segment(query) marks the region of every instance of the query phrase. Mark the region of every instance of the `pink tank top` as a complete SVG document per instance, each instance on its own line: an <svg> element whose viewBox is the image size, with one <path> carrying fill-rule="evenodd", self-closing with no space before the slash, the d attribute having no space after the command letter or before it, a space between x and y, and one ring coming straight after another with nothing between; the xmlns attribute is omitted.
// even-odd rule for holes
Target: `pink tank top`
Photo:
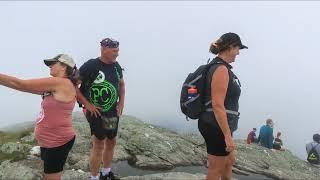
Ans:
<svg viewBox="0 0 320 180"><path fill-rule="evenodd" d="M57 100L51 95L44 97L44 98L41 104L41 111L36 121L35 131L35 136L38 142L39 146L49 148L61 146L65 144L71 140L75 136L75 132L72 126L72 112L75 105L75 99L70 102L65 103Z"/></svg>

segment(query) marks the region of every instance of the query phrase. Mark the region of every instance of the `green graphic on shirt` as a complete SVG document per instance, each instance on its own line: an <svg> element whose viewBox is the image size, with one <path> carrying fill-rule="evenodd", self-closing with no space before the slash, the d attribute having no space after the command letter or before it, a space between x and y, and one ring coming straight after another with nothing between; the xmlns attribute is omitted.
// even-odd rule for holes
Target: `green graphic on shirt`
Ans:
<svg viewBox="0 0 320 180"><path fill-rule="evenodd" d="M99 74L93 84L91 88L90 95L91 101L97 106L101 107L103 112L105 112L111 109L117 101L118 96L116 88L109 82L105 80L105 76L100 70Z"/></svg>

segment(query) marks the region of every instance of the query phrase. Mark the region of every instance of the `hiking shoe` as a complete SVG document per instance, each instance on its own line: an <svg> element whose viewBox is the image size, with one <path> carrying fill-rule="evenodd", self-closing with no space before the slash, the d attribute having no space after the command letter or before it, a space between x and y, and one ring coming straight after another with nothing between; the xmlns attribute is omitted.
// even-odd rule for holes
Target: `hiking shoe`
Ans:
<svg viewBox="0 0 320 180"><path fill-rule="evenodd" d="M111 171L106 175L104 177L100 171L100 175L99 180L120 180L120 177L117 176Z"/></svg>

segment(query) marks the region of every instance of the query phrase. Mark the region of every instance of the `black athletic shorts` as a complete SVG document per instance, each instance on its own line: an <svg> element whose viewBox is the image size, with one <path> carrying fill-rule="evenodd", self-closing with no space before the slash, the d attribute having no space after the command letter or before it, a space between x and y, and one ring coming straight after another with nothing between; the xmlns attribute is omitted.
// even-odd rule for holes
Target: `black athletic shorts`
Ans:
<svg viewBox="0 0 320 180"><path fill-rule="evenodd" d="M65 144L61 146L52 148L48 148L40 147L41 154L41 158L44 162L44 173L48 174L53 173L57 173L63 171L63 167L66 161L68 155L74 143L75 139L75 137Z"/></svg>
<svg viewBox="0 0 320 180"><path fill-rule="evenodd" d="M206 112L207 113L202 113L200 118L198 121L198 128L206 143L207 151L208 154L216 156L227 156L231 153L226 151L226 147L224 135L222 131L217 123L215 119L213 119L213 114L209 112L210 113Z"/></svg>
<svg viewBox="0 0 320 180"><path fill-rule="evenodd" d="M88 112L87 111L86 116L87 120L90 126L91 131L91 135L95 135L99 140L102 140L106 138L111 139L112 139L117 136L118 127L119 121L119 117L106 117L102 115L96 118L97 117L91 116L92 115Z"/></svg>

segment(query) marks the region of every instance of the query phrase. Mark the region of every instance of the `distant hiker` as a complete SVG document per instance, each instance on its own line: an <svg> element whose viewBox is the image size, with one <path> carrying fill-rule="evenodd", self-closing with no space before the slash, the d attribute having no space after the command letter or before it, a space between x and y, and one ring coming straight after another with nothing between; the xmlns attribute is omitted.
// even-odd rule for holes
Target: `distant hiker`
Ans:
<svg viewBox="0 0 320 180"><path fill-rule="evenodd" d="M273 145L273 149L280 150L284 151L285 149L283 147L283 143L280 137L281 137L281 132L277 132L277 135L275 139L274 140Z"/></svg>
<svg viewBox="0 0 320 180"><path fill-rule="evenodd" d="M71 57L65 54L60 54L53 58L44 60L44 62L50 69L50 74L52 77L24 80L11 76L0 74L0 84L7 87L21 91L36 94L42 95L41 111L36 121L35 129L34 131L36 140L40 146L41 158L44 163L44 175L43 179L48 180L56 180L61 179L63 168L69 152L74 144L75 138L75 132L72 126L72 114L76 101L76 90L79 74L74 61Z"/></svg>
<svg viewBox="0 0 320 180"><path fill-rule="evenodd" d="M313 137L313 142L306 144L306 150L308 155L307 157L307 161L314 165L318 165L320 168L320 135L318 134L314 134Z"/></svg>
<svg viewBox="0 0 320 180"><path fill-rule="evenodd" d="M122 69L116 59L118 57L119 47L119 42L109 38L105 38L100 42L101 50L101 56L97 58L88 60L79 68L82 82L80 88L77 92L78 97L78 101L84 105L84 112L91 129L92 141L93 144L90 155L90 164L91 180L101 179L102 180L112 180L119 179L111 170L111 166L114 150L116 143L116 137L118 129L119 118L122 113L124 107L125 89L125 84L123 78ZM100 173L100 177L98 177L101 159L103 163Z"/></svg>
<svg viewBox="0 0 320 180"><path fill-rule="evenodd" d="M239 81L233 72L231 71L232 67L230 64L235 61L240 49L246 49L247 47L243 45L238 35L234 33L225 33L218 40L211 44L210 48L210 52L218 55L211 61L218 61L212 65L207 73L207 85L204 93L205 95L205 100L211 107L201 114L198 123L198 127L200 132L204 138L207 146L208 162L209 162L207 179L232 179L232 167L235 160L235 144L231 134L237 129L239 114L238 110L239 108L238 102L241 90Z"/></svg>
<svg viewBox="0 0 320 180"><path fill-rule="evenodd" d="M247 144L253 143L257 143L258 142L258 138L256 136L256 128L253 128L252 132L251 130L247 137Z"/></svg>
<svg viewBox="0 0 320 180"><path fill-rule="evenodd" d="M261 145L267 148L272 149L273 143L273 138L274 140L273 133L273 123L272 119L267 119L266 121L266 125L264 125L260 128L258 140L260 145Z"/></svg>

